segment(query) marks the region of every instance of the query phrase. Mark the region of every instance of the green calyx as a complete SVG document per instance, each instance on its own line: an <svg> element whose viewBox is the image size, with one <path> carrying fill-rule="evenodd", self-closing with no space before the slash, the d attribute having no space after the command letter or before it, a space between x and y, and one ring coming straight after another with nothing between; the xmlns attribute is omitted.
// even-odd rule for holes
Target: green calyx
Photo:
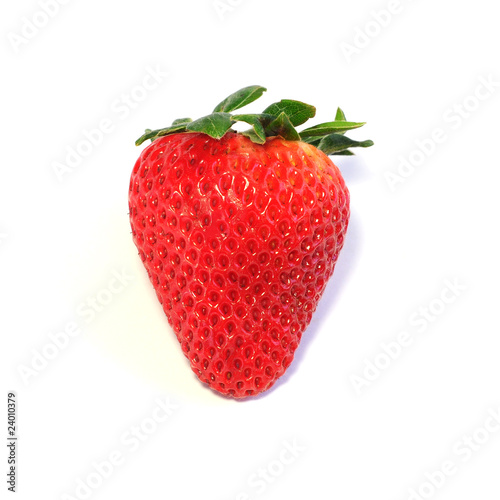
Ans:
<svg viewBox="0 0 500 500"><path fill-rule="evenodd" d="M296 127L303 124L309 119L314 117L316 113L316 107L299 101L284 99L269 106L260 114L231 114L231 112L244 107L262 96L266 90L263 86L252 85L244 88L232 94L217 105L212 113L194 121L189 118L175 119L171 126L155 130L148 130L134 143L138 146L149 139L153 141L160 137L181 132L197 132L206 134L216 139L222 138L236 122L246 122L251 128L241 133L255 143L263 145L268 137L279 136L286 140L306 142L316 147L328 155L353 155L349 148L356 147L368 147L373 145L373 141L369 140L359 142L348 138L344 134L348 131L363 126L365 122L355 122L347 121L343 112L339 107L334 121L323 123L298 131Z"/></svg>

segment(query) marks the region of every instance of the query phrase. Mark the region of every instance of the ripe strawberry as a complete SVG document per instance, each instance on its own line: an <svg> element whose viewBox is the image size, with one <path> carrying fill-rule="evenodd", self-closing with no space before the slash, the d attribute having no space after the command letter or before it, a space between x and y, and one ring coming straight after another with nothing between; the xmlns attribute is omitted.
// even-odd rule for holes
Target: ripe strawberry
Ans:
<svg viewBox="0 0 500 500"><path fill-rule="evenodd" d="M259 98L266 89L252 85L237 92L220 103L212 114L198 120L180 119L165 129L149 130L137 141L138 145L148 139L153 141L141 154L132 172L129 194L130 217L134 241L168 319L195 374L217 392L239 398L257 394L269 388L287 369L333 270L343 244L349 217L349 194L341 174L326 154L352 154L346 147L372 145L372 141L356 142L344 136L344 132L364 124L347 122L340 108L334 121L297 132L295 127L315 115L315 107L296 101L283 100L270 106L261 114L230 115L229 111L237 109ZM241 133L230 130L235 121L247 122L253 128Z"/></svg>

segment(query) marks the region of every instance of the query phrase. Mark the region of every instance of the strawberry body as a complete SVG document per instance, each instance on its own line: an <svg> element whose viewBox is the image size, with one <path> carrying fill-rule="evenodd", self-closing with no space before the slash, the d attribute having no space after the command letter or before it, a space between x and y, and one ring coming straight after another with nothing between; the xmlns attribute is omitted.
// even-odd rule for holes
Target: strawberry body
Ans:
<svg viewBox="0 0 500 500"><path fill-rule="evenodd" d="M129 203L133 239L167 317L195 374L213 389L225 395L244 397L257 394L269 388L287 369L334 268L343 243L349 217L349 194L339 170L325 154L308 143L269 137L264 144L257 144L241 134L229 131L220 140L197 132L180 132L157 138L142 153L136 163L130 180Z"/></svg>

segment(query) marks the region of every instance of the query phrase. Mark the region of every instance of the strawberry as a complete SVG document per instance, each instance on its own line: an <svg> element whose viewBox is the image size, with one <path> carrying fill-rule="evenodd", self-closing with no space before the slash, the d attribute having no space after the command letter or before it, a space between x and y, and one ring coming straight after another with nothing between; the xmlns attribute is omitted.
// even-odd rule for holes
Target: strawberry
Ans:
<svg viewBox="0 0 500 500"><path fill-rule="evenodd" d="M130 217L133 239L167 317L195 374L212 388L222 394L239 398L258 394L270 388L287 369L330 277L343 244L349 218L349 194L340 172L327 155L353 154L348 148L372 146L372 141L356 142L343 134L364 124L347 121L339 108L336 120L299 131L294 128L315 115L315 107L297 101L285 100L272 104L260 114L229 114L260 97L266 88L251 85L231 95L216 107L213 113L198 120L180 119L165 129L149 130L136 142L153 141L141 153L132 172L129 193ZM236 132L230 129L235 122L244 122L252 126L248 131Z"/></svg>

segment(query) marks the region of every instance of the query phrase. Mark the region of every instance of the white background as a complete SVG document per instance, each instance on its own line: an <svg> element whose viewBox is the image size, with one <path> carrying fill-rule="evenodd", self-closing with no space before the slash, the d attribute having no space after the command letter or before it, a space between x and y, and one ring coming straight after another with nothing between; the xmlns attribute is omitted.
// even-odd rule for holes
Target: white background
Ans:
<svg viewBox="0 0 500 500"><path fill-rule="evenodd" d="M22 499L107 498L196 499L215 500L333 498L382 500L500 498L500 426L492 417L500 412L498 303L499 259L498 219L500 82L498 16L491 1L455 2L362 0L358 2L222 0L217 9L211 0L133 2L74 0L60 5L43 27L28 27L29 22L45 23L40 4L32 0L5 3L1 23L2 32L0 234L3 427L0 436L6 436L6 393L14 390L18 400L18 497ZM289 371L267 395L242 402L224 399L202 386L189 368L157 300L131 240L127 202L129 175L140 150L133 142L145 129L168 125L174 118L205 115L226 95L249 84L262 84L270 90L248 110L256 111L281 98L299 99L318 106L316 123L330 120L340 105L351 120L368 122L351 137L375 140L375 146L338 161L352 195L352 217L346 244L331 282ZM104 119L112 128L78 165L58 178L53 168ZM92 297L110 298L106 290L115 272L131 278L94 317L87 313ZM386 173L397 173L403 157L415 166L392 190ZM79 332L54 353L53 339L73 322ZM153 90L140 91L149 67L165 74ZM121 456L120 464L98 476L93 464L106 461ZM157 398L177 408L161 423ZM1 446L2 493L6 491L7 447ZM403 335L408 344L398 349L392 343ZM394 360L385 355L382 345L392 345ZM144 441L130 438L140 426ZM124 107L125 95L141 97ZM449 476L435 473L445 463ZM418 140L428 154L418 153ZM90 480L91 491L81 485Z"/></svg>

